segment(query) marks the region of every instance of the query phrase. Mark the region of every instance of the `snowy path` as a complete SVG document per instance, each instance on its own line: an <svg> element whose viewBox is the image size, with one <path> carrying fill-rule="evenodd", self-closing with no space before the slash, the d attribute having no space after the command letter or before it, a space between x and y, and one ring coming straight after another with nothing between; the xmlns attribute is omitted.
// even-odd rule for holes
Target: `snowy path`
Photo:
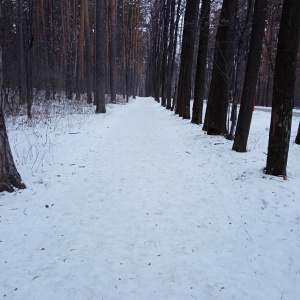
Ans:
<svg viewBox="0 0 300 300"><path fill-rule="evenodd" d="M1 196L0 251L0 296L9 299L173 299L197 299L201 300L220 299L273 299L297 300L300 293L300 269L299 196L299 166L290 165L291 179L287 181L275 178L264 178L261 169L265 163L266 133L257 129L268 125L262 124L252 129L256 134L249 138L253 150L244 155L231 152L231 142L221 137L211 137L202 133L199 127L182 120L159 106L153 99L140 98L124 106L117 107L105 116L93 116L91 121L74 134L56 137L54 154L45 158L40 177L32 178L28 169L20 170L29 189L14 195ZM300 151L291 153L291 162L295 161Z"/></svg>

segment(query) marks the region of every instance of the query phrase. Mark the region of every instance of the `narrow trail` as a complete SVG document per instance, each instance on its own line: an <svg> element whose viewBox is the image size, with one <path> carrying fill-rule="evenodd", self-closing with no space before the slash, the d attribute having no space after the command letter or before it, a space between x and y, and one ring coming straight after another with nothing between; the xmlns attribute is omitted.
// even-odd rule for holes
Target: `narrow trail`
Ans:
<svg viewBox="0 0 300 300"><path fill-rule="evenodd" d="M78 133L68 136L68 144L62 139L57 138L54 158L44 161L51 166L41 179L26 184L30 187L21 194L28 200L15 202L7 201L6 208L9 213L15 213L7 219L7 231L17 218L18 222L19 238L13 240L6 236L10 243L1 256L4 261L9 254L10 249L14 249L14 255L22 259L22 267L17 261L6 264L5 278L2 278L7 293L8 288L19 287L21 297L16 293L8 299L39 299L38 294L43 292L43 299L191 299L209 300L214 299L279 299L277 286L272 286L274 262L268 263L272 248L264 238L273 230L273 222L279 220L272 211L274 204L261 202L273 192L268 187L270 183L266 182L266 190L253 186L264 162L255 155L229 155L232 143L223 138L204 135L199 128L167 111L149 98L138 99L88 123ZM286 247L271 254L275 257L290 248ZM255 226L261 226L260 234L256 235ZM262 209L263 205L271 209L269 214ZM13 275L24 274L20 279Z"/></svg>

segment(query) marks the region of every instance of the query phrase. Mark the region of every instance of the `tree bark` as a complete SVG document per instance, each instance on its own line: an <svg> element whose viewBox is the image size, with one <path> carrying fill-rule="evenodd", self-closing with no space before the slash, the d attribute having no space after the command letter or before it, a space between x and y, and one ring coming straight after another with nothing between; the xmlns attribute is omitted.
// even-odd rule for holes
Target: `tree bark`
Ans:
<svg viewBox="0 0 300 300"><path fill-rule="evenodd" d="M166 75L166 98L167 96L166 103L166 107L167 109L171 109L172 86L173 73L172 66L173 59L174 47L175 31L174 33L175 25L175 7L176 5L175 0L171 1L170 13L171 17L170 18L169 41L168 50L168 57ZM177 4L180 5L180 3Z"/></svg>
<svg viewBox="0 0 300 300"><path fill-rule="evenodd" d="M89 4L88 0L84 0L84 15L85 15L84 19L85 25L84 23L85 33L84 31L85 39L85 55L86 67L85 71L86 77L87 100L87 103L90 104L92 103L92 96L93 78L92 74L91 53L91 49L90 28L89 8Z"/></svg>
<svg viewBox="0 0 300 300"><path fill-rule="evenodd" d="M233 82L231 96L232 103L231 108L230 119L231 123L230 130L225 139L234 140L236 129L238 113L238 104L240 100L240 93L243 89L244 79L246 67L246 63L248 59L249 45L250 44L251 28L248 34L249 28L249 22L252 17L253 8L255 0L244 0L244 2L247 2L246 14L244 24L245 25L241 26L242 19L241 13L238 15L239 23L236 28L241 28L240 35L235 56L234 63L234 69L232 73ZM237 35L240 32L236 32Z"/></svg>
<svg viewBox="0 0 300 300"><path fill-rule="evenodd" d="M182 119L190 119L190 111L191 89L191 83L193 58L194 52L195 38L196 28L198 16L198 12L200 0L187 0L184 21L184 25L182 43L182 47L180 69L178 84L178 91L176 111Z"/></svg>
<svg viewBox="0 0 300 300"><path fill-rule="evenodd" d="M116 0L110 0L110 44L109 42L110 50L109 58L110 60L110 87L111 103L116 103L116 96L117 76L116 53L117 44L116 35L117 26L116 9L117 11L116 4Z"/></svg>
<svg viewBox="0 0 300 300"><path fill-rule="evenodd" d="M200 33L198 53L196 74L195 81L194 101L192 118L191 122L195 124L202 124L202 118L203 104L205 88L206 64L209 36L210 11L210 0L202 0L201 12L200 17Z"/></svg>
<svg viewBox="0 0 300 300"><path fill-rule="evenodd" d="M162 81L161 86L162 84L161 93L161 105L166 108L166 96L167 76L167 67L168 47L168 37L170 18L170 0L164 0L163 7L163 17L164 21L163 26L163 51L162 56L161 73Z"/></svg>
<svg viewBox="0 0 300 300"><path fill-rule="evenodd" d="M238 5L238 0L224 0L221 13L219 24L216 36L215 49L211 82L203 130L207 131L207 134L220 135L226 135L228 131L226 126L228 103L229 103L229 94L231 87L233 60L233 49L235 42L235 22Z"/></svg>
<svg viewBox="0 0 300 300"><path fill-rule="evenodd" d="M279 32L275 69L273 93L273 99L271 121L269 136L267 163L265 171L268 174L286 177L287 173L286 169L287 165L291 128L293 103L295 86L295 81L296 61L299 42L300 22L300 1L296 0L284 0Z"/></svg>
<svg viewBox="0 0 300 300"><path fill-rule="evenodd" d="M300 145L300 122L299 120L297 135L295 141L296 144Z"/></svg>
<svg viewBox="0 0 300 300"><path fill-rule="evenodd" d="M73 45L75 40L74 37L74 32L75 28L73 28L73 22L72 18L74 18L74 14L73 17L72 17L70 0L69 0L65 2L66 9L65 14L66 12L67 16L65 20L65 28L64 28L66 36L66 67L65 82L65 86L66 98L72 100L73 96L74 83L73 80L73 60L74 52Z"/></svg>
<svg viewBox="0 0 300 300"><path fill-rule="evenodd" d="M180 14L182 1L180 0L178 0L177 7L176 15L175 28L175 33L173 47L174 51L173 52L171 63L171 70L172 78L175 69L176 53L177 53L176 48L177 50L177 44L179 29ZM174 111L176 106L177 100L178 80L177 73L175 77L175 84L173 94L173 99L171 107L171 111ZM171 96L171 92L170 90L170 94Z"/></svg>
<svg viewBox="0 0 300 300"><path fill-rule="evenodd" d="M33 0L28 0L27 6L26 23L26 54L25 58L26 80L26 94L27 112L27 116L30 120L32 118L32 114L33 94L32 73L32 54L34 38L33 31Z"/></svg>
<svg viewBox="0 0 300 300"><path fill-rule="evenodd" d="M27 187L25 185L22 181L21 177L16 168L11 151L8 138L7 133L4 116L4 99L2 94L3 92L3 76L2 53L2 42L3 44L2 35L2 0L0 3L0 192L6 191L9 192L13 192L15 188L23 189Z"/></svg>
<svg viewBox="0 0 300 300"><path fill-rule="evenodd" d="M106 17L105 0L97 0L96 3L96 76L95 95L96 113L106 113L105 102L105 59L104 55L105 51L104 46L105 48L105 37Z"/></svg>
<svg viewBox="0 0 300 300"><path fill-rule="evenodd" d="M25 77L26 79L25 72L25 54L24 39L23 18L23 0L18 0L18 20L17 25L18 25L17 29L18 33L18 59L19 57L18 64L18 82L19 88L19 104L23 104L26 103L26 86Z"/></svg>
<svg viewBox="0 0 300 300"><path fill-rule="evenodd" d="M266 13L267 9L268 0L255 0L254 13L249 52L245 76L240 109L234 142L233 146L233 150L240 152L246 152L247 143L249 134L253 111L253 104L255 96L256 91L256 87L257 81L261 58L262 48L262 43L264 34Z"/></svg>

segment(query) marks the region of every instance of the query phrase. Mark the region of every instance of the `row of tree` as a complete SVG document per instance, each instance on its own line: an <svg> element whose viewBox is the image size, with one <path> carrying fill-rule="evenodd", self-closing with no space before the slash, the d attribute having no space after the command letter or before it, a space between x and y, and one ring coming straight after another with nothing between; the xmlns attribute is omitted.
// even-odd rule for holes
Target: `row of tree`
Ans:
<svg viewBox="0 0 300 300"><path fill-rule="evenodd" d="M299 71L299 63L297 69L297 56L299 49L299 28L300 1L260 0L231 0L217 1L201 0L201 10L198 11L200 0L186 0L181 35L181 50L177 62L178 68L174 70L174 58L168 55L175 42L170 33L166 40L167 32L178 33L178 28L172 24L178 24L178 15L174 14L175 6L180 11L181 0L163 0L156 2L157 9L153 9L152 26L152 33L155 37L150 46L150 67L148 71L147 92L153 95L155 99L168 109L175 107L175 113L186 119L190 119L190 99L194 96L192 123L202 124L203 99L207 99L207 107L203 126L203 130L212 135L223 135L230 139L234 139L233 150L240 152L246 152L254 104L272 105L272 117L270 129L267 165L265 171L269 174L286 176L286 169L290 137L292 114L295 99L300 100L299 94L295 95L295 85ZM168 87L173 86L173 107L169 102ZM231 126L229 126L228 111L231 102ZM300 142L298 136L295 142ZM173 62L168 65L169 59ZM238 104L240 108L238 115Z"/></svg>
<svg viewBox="0 0 300 300"><path fill-rule="evenodd" d="M1 15L0 19L1 25L1 54L0 84L1 96L0 127L0 191L13 191L13 187L21 188L25 187L16 169L9 145L4 119L4 109L8 107L10 111L18 112L20 106L26 105L28 118L32 118L32 107L35 95L42 91L44 95L45 101L55 100L57 95L63 93L67 99L78 101L82 99L82 95L86 95L87 103L94 103L96 107L96 113L106 113L105 102L108 94L111 102L117 102L117 94L127 98L137 94L143 85L143 44L146 39L146 32L143 20L147 11L144 1L140 0L22 0L12 1L0 0Z"/></svg>
<svg viewBox="0 0 300 300"><path fill-rule="evenodd" d="M142 0L27 0L5 1L1 0L3 16L3 57L4 87L7 94L7 104L14 108L26 102L28 117L31 118L31 109L35 90L45 90L45 100L55 99L57 92L63 91L68 99L80 100L81 95L85 92L88 103L97 103L99 96L93 98L94 94L99 94L98 88L102 83L106 94L110 95L111 102L116 102L116 95L120 94L128 97L137 95L143 72L141 51L143 51L142 43L145 33L142 22L144 10ZM19 97L9 97L12 90L17 93ZM97 112L104 110L97 108ZM101 77L101 82L96 81Z"/></svg>

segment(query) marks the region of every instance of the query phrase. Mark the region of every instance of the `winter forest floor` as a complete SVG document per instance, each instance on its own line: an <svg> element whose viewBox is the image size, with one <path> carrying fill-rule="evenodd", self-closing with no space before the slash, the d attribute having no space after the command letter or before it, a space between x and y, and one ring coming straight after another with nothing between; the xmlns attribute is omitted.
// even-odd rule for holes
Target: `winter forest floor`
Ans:
<svg viewBox="0 0 300 300"><path fill-rule="evenodd" d="M8 118L9 135L16 164L28 189L10 194L0 193L0 299L73 299L175 299L298 300L300 293L300 201L300 147L294 143L299 117L294 117L288 165L288 180L263 174L266 158L270 113L258 111L254 113L247 153L236 153L231 150L232 142L217 136L207 136L200 128L164 109L151 98L138 98L125 105L109 105L106 115L87 114L61 115L27 124L20 119Z"/></svg>

